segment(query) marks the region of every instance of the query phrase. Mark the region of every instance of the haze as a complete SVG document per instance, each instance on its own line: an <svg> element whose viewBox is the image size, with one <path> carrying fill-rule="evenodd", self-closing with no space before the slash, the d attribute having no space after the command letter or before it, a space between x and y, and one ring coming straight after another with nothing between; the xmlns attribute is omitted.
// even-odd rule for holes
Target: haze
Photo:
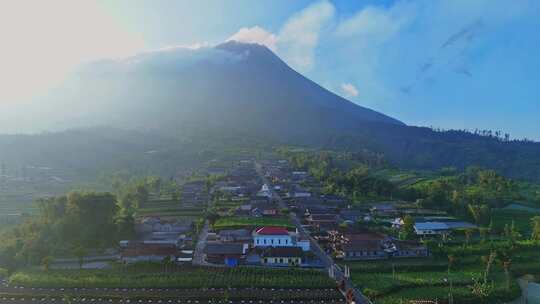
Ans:
<svg viewBox="0 0 540 304"><path fill-rule="evenodd" d="M436 1L266 1L251 3L247 1L118 1L90 1L79 3L60 0L46 2L24 1L3 1L0 13L0 33L3 37L0 78L3 84L0 97L3 122L0 126L5 132L38 131L42 129L17 125L23 118L5 104L27 101L62 83L68 72L78 65L102 58L123 57L138 53L177 46L194 48L215 45L230 39L264 44L295 69L326 88L356 103L395 117L409 124L462 129L492 129L510 133L512 137L540 139L540 125L536 121L540 112L539 89L536 82L540 69L540 59L535 54L540 53L539 20L539 5L537 1ZM42 103L32 103L32 108L49 107Z"/></svg>

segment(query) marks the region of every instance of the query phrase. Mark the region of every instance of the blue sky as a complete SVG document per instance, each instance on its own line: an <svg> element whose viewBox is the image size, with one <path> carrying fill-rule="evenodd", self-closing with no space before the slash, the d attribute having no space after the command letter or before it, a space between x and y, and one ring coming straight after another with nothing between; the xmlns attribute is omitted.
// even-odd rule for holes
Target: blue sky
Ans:
<svg viewBox="0 0 540 304"><path fill-rule="evenodd" d="M41 71L56 71L59 80L61 72L82 61L178 45L196 47L215 44L231 39L266 44L292 67L323 86L359 104L395 117L409 124L448 128L491 129L510 133L514 137L540 139L540 38L540 0L357 0L353 1L263 0L253 1L229 0L225 1L127 0L87 2L82 7L65 0L53 1L38 9L34 8L37 2L22 0L3 8L6 17L0 13L0 34L8 38L6 52L13 55L1 63L20 72L20 78L26 80L35 76L36 87L41 79L54 79L48 72L35 75L22 69L15 59L21 52L21 39L12 38L14 28L38 39L48 37L34 53L24 53L26 66L39 66ZM34 29L17 13L35 21L45 17ZM13 92L18 92L12 72L3 76L12 83ZM57 20L61 26L50 29L50 20ZM28 39L27 45L30 50L35 41ZM15 99L18 94L6 95L1 97ZM30 9L40 14L28 16ZM45 35L56 33L52 38Z"/></svg>

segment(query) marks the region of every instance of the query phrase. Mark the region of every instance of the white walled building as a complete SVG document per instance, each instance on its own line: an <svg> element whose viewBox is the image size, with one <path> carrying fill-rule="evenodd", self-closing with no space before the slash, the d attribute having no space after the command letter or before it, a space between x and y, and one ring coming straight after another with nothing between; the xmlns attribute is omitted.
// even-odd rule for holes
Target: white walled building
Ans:
<svg viewBox="0 0 540 304"><path fill-rule="evenodd" d="M253 233L254 247L300 247L304 251L310 251L310 243L308 239L297 240L297 232L289 232L286 228L282 227L261 227L263 228L256 229Z"/></svg>
<svg viewBox="0 0 540 304"><path fill-rule="evenodd" d="M282 227L263 227L254 231L253 233L254 247L290 247L295 246L292 237L286 228Z"/></svg>

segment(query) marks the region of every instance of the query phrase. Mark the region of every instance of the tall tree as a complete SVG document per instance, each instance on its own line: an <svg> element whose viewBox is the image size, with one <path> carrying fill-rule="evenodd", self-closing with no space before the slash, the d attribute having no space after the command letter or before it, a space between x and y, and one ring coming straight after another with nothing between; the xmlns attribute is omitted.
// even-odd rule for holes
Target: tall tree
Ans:
<svg viewBox="0 0 540 304"><path fill-rule="evenodd" d="M532 233L531 238L534 240L540 240L540 216L536 216L531 219Z"/></svg>
<svg viewBox="0 0 540 304"><path fill-rule="evenodd" d="M500 260L502 266L505 274L506 281L505 288L507 292L510 288L510 269L512 260L510 255L508 252L504 252L498 255L500 255L499 261Z"/></svg>
<svg viewBox="0 0 540 304"><path fill-rule="evenodd" d="M415 230L414 228L415 222L413 217L409 215L406 215L403 220L403 224L401 234L402 234L402 238L408 240L413 239L415 236Z"/></svg>
<svg viewBox="0 0 540 304"><path fill-rule="evenodd" d="M79 267L81 270L84 263L84 258L87 254L86 250L84 247L80 246L76 246L73 250L73 254L78 260Z"/></svg>

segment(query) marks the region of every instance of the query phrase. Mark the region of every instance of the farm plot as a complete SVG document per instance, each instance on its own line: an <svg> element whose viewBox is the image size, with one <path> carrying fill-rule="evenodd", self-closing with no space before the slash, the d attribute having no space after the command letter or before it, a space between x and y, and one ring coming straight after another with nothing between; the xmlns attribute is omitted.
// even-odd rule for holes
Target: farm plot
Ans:
<svg viewBox="0 0 540 304"><path fill-rule="evenodd" d="M95 270L49 270L48 272L32 270L20 271L13 274L8 278L11 286L19 286L49 288L72 288L76 287L97 288L226 288L320 288L335 288L335 282L328 278L325 272L316 270L296 269L270 269L241 267L235 268L213 268L169 267L165 273L160 266L148 265L144 266L136 265L121 269Z"/></svg>
<svg viewBox="0 0 540 304"><path fill-rule="evenodd" d="M215 230L243 228L249 227L253 228L261 226L281 226L291 228L295 227L291 222L289 218L283 217L275 217L269 218L261 217L257 218L253 217L224 217L217 220L213 226Z"/></svg>
<svg viewBox="0 0 540 304"><path fill-rule="evenodd" d="M180 202L172 200L155 200L147 203L143 208L139 208L137 212L138 216L157 216L164 217L162 216L173 217L189 217L196 218L204 216L206 205L202 204L198 206L185 205Z"/></svg>

